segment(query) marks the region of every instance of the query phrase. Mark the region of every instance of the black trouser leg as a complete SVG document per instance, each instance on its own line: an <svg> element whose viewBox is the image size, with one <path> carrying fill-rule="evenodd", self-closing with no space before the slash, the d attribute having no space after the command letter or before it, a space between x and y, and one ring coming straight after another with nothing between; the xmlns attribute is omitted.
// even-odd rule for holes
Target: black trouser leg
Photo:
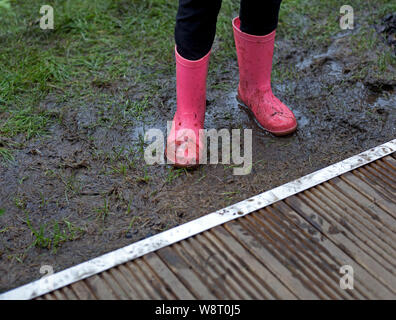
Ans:
<svg viewBox="0 0 396 320"><path fill-rule="evenodd" d="M179 6L176 18L175 39L178 53L187 60L198 60L207 54L211 48L215 37L217 17L221 6L221 0L179 0Z"/></svg>
<svg viewBox="0 0 396 320"><path fill-rule="evenodd" d="M189 60L198 60L207 54L211 48L215 37L217 17L221 6L221 0L179 0L179 6L176 18L175 37L178 53L183 57ZM240 12L241 30L249 34L258 35L265 35L270 33L277 27L278 21L278 16L281 0L241 0Z"/></svg>
<svg viewBox="0 0 396 320"><path fill-rule="evenodd" d="M253 35L262 36L270 33L277 28L278 21L278 17L280 6L282 0L241 0L240 11L241 31Z"/></svg>

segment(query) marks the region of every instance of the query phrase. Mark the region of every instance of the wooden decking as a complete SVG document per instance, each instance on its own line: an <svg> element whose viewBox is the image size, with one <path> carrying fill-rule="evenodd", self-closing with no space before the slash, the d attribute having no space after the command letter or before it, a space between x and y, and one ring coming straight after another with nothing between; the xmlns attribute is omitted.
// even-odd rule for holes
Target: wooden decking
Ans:
<svg viewBox="0 0 396 320"><path fill-rule="evenodd" d="M396 299L396 158L394 153L389 155L258 210L142 256L38 297L38 299ZM353 289L341 289L340 284L340 268L346 265L353 267Z"/></svg>

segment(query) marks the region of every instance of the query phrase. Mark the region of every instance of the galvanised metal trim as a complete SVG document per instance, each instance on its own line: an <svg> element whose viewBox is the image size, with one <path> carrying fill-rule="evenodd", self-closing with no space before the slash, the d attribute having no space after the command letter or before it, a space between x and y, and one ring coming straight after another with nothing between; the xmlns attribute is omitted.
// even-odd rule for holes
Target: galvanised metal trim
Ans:
<svg viewBox="0 0 396 320"><path fill-rule="evenodd" d="M283 185L207 215L140 241L85 262L4 293L0 295L0 300L17 299L32 299L104 271L121 264L198 234L212 228L243 216L315 186L350 171L386 156L396 151L396 138L386 143L349 158Z"/></svg>

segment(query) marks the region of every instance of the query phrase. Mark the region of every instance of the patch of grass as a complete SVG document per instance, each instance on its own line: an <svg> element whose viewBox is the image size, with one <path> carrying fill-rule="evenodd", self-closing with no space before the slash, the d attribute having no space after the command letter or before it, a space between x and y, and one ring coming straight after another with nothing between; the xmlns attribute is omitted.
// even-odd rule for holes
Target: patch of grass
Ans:
<svg viewBox="0 0 396 320"><path fill-rule="evenodd" d="M370 1L352 0L347 3L354 9L354 32L349 36L350 43L348 47L352 49L353 56L358 58L361 62L351 73L351 79L362 80L369 75L374 78L395 79L396 58L389 47L383 43L380 37L374 29L373 25L379 23L385 14L396 11L396 5L394 1L390 0ZM280 38L293 40L296 44L301 43L303 47L315 50L323 46L327 46L334 41L334 36L343 31L340 27L339 22L341 16L340 7L346 4L343 0L330 0L325 2L317 0L291 0L282 2L277 33ZM294 79L298 76L293 67L283 63L274 65L273 72L273 80L280 81Z"/></svg>
<svg viewBox="0 0 396 320"><path fill-rule="evenodd" d="M149 174L148 171L146 164L143 168L143 176L137 176L136 179L137 182L149 183L152 178Z"/></svg>
<svg viewBox="0 0 396 320"><path fill-rule="evenodd" d="M273 80L279 82L283 82L289 80L298 80L301 76L301 74L294 65L284 64L286 63L280 62L275 62L272 72L271 76Z"/></svg>
<svg viewBox="0 0 396 320"><path fill-rule="evenodd" d="M50 120L49 116L42 112L33 112L31 106L30 108L9 110L9 118L4 122L0 128L0 133L6 136L14 136L18 134L23 134L28 139L45 133L45 129L47 125Z"/></svg>
<svg viewBox="0 0 396 320"><path fill-rule="evenodd" d="M0 133L12 137L21 133L25 134L27 139L43 133L50 123L51 115L40 110L39 103L50 93L54 91L65 96L64 100L72 96L76 101L79 97L92 95L93 91L91 83L109 83L127 78L133 81L149 83L161 73L173 71L173 27L177 3L164 0L142 1L120 1L102 0L88 1L50 1L46 4L53 5L55 18L55 30L41 30L35 22L40 17L39 10L42 4L39 0L16 4L12 3L12 13L0 11L0 40L1 46L0 53L0 111L6 115L0 122ZM147 106L147 102L130 101L131 111L138 117L142 117ZM143 78L141 68L146 70Z"/></svg>
<svg viewBox="0 0 396 320"><path fill-rule="evenodd" d="M73 241L77 239L84 231L84 230L75 226L69 221L65 219L62 221L65 226L66 227L62 228L61 223L55 222L53 225L52 233L51 246L53 247L53 251L55 251L56 253L57 248L63 243L69 241Z"/></svg>
<svg viewBox="0 0 396 320"><path fill-rule="evenodd" d="M361 25L367 18L367 12L375 12L377 7L381 6L381 3L391 2L387 0L373 1L350 0L347 4L342 0L330 0L326 1L316 0L290 0L282 2L279 18L279 25L277 31L280 37L302 41L304 41L304 45L313 49L319 46L329 44L332 40L332 36L342 31L339 24L339 20L341 16L340 9L343 5L348 4L354 9L355 25Z"/></svg>
<svg viewBox="0 0 396 320"><path fill-rule="evenodd" d="M26 223L28 227L32 233L34 237L33 243L29 246L29 248L33 246L35 246L45 248L49 248L51 241L49 237L45 236L46 226L45 224L40 225L39 229L34 228L32 224L28 215L27 213L26 216Z"/></svg>
<svg viewBox="0 0 396 320"><path fill-rule="evenodd" d="M121 165L115 166L113 168L113 173L118 174L119 174L125 177L127 174L127 165L123 164L119 164Z"/></svg>
<svg viewBox="0 0 396 320"><path fill-rule="evenodd" d="M133 216L135 217L132 217L129 224L127 229L126 229L125 233L127 233L131 230L133 225L134 225L135 221L139 218L137 216Z"/></svg>
<svg viewBox="0 0 396 320"><path fill-rule="evenodd" d="M2 147L0 147L0 159L1 159L6 162L9 162L14 160L14 157L12 153L9 149Z"/></svg>
<svg viewBox="0 0 396 320"><path fill-rule="evenodd" d="M59 172L55 172L56 175L60 180L63 184L65 189L64 194L65 192L65 199L68 203L69 201L69 196L78 194L81 191L82 187L81 181L76 177L75 172L68 176L64 175L63 174Z"/></svg>
<svg viewBox="0 0 396 320"><path fill-rule="evenodd" d="M183 173L187 174L187 169L185 168L175 168L169 167L168 169L168 173L165 180L166 183L170 184L176 179L182 175Z"/></svg>
<svg viewBox="0 0 396 320"><path fill-rule="evenodd" d="M232 200L234 196L238 195L241 192L239 191L234 191L236 192L231 191L229 192L224 192L219 194L222 196L224 196L224 200L227 201L228 201Z"/></svg>
<svg viewBox="0 0 396 320"><path fill-rule="evenodd" d="M359 58L362 62L358 70L357 69L352 78L361 80L366 78L370 74L371 78L381 79L396 80L396 57L393 53L390 47L389 47L383 42L382 42L380 37L371 26L366 25L361 27L360 31L350 37L352 51L354 56Z"/></svg>
<svg viewBox="0 0 396 320"><path fill-rule="evenodd" d="M135 144L136 150L138 155L143 156L144 156L145 148L149 145L146 141L145 143L144 135L139 133L138 140Z"/></svg>
<svg viewBox="0 0 396 320"><path fill-rule="evenodd" d="M147 97L140 101L132 101L128 99L126 102L125 107L125 114L131 114L135 119L139 120L143 120L143 119L146 115L147 112L149 112L148 107L148 97Z"/></svg>
<svg viewBox="0 0 396 320"><path fill-rule="evenodd" d="M132 200L131 198L128 202L126 214L129 215L132 211L131 206L132 208Z"/></svg>
<svg viewBox="0 0 396 320"><path fill-rule="evenodd" d="M396 66L396 59L392 52L389 50L385 50L387 51L384 51L379 54L377 66L380 73L385 73L383 72L389 71L389 66L393 65L392 64ZM396 70L392 70L393 72ZM393 75L395 76L394 72Z"/></svg>
<svg viewBox="0 0 396 320"><path fill-rule="evenodd" d="M36 247L45 248L55 253L62 243L75 240L80 237L84 230L75 226L69 221L65 219L59 222L52 222L52 228L49 228L50 223L44 224L40 224L39 228L34 227L27 212L26 213L26 219L25 221L34 238L33 242L29 245L28 249L35 246Z"/></svg>
<svg viewBox="0 0 396 320"><path fill-rule="evenodd" d="M382 17L386 15L386 14L396 12L396 2L392 0L386 0L384 1L379 1L379 4L376 6L377 10L377 15L375 16ZM369 22L373 22L372 20Z"/></svg>
<svg viewBox="0 0 396 320"><path fill-rule="evenodd" d="M97 217L102 220L103 224L106 218L109 214L110 210L109 209L109 202L107 198L105 198L104 201L103 206L96 208L95 210L97 213Z"/></svg>
<svg viewBox="0 0 396 320"><path fill-rule="evenodd" d="M11 8L10 1L11 0L0 0L0 9L9 9Z"/></svg>
<svg viewBox="0 0 396 320"><path fill-rule="evenodd" d="M112 151L109 157L110 157L109 159L111 163L115 163L122 159L123 159L124 153L126 149L124 146L115 147L115 145L112 149Z"/></svg>
<svg viewBox="0 0 396 320"><path fill-rule="evenodd" d="M15 196L13 200L14 200L14 203L16 207L20 209L24 209L26 207L26 203L25 200L18 196Z"/></svg>

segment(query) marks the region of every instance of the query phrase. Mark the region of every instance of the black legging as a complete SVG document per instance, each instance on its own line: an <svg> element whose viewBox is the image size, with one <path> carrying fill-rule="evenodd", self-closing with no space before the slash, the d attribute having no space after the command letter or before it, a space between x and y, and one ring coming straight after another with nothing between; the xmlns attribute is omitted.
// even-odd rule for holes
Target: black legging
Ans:
<svg viewBox="0 0 396 320"><path fill-rule="evenodd" d="M198 60L208 53L212 46L215 37L217 17L220 9L222 0L179 0L179 6L176 18L175 37L178 53L185 58L191 60ZM279 9L282 0L241 0L240 9L241 30L246 33L254 35L265 35L271 33L277 26Z"/></svg>

